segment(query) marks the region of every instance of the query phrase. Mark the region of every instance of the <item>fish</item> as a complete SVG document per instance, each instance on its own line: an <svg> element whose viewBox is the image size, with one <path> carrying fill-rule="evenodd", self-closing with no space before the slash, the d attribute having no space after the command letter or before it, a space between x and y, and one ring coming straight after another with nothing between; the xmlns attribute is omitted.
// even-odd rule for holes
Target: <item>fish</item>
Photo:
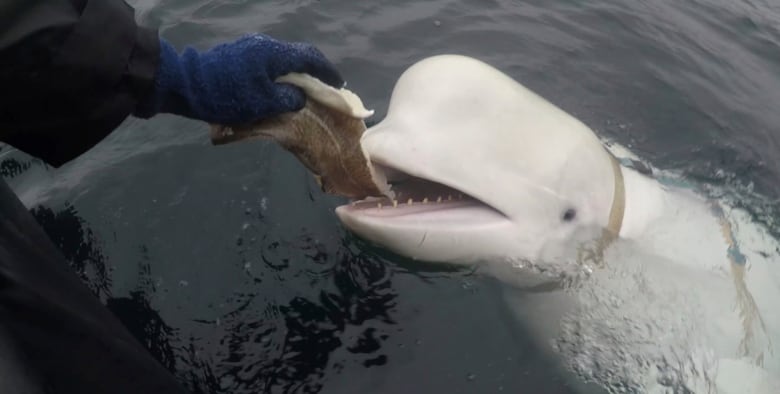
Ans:
<svg viewBox="0 0 780 394"><path fill-rule="evenodd" d="M375 169L361 145L361 138L366 130L365 120L375 112L365 108L359 96L345 88L334 88L308 74L290 73L275 79L280 83L289 83L302 89L306 95L306 104L298 111L285 113L246 124L232 125L211 124L210 138L213 145L221 145L242 141L261 139L274 141L297 158L310 172L323 192L354 199L392 197L392 192L383 174Z"/></svg>

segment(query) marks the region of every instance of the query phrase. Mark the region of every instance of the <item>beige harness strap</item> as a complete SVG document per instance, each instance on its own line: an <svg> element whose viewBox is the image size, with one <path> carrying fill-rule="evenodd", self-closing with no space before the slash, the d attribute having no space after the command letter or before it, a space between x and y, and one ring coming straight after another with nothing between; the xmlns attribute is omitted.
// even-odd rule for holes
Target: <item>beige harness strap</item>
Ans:
<svg viewBox="0 0 780 394"><path fill-rule="evenodd" d="M741 263L735 254L727 252L736 292L737 304L738 311L742 320L744 335L740 343L739 354L742 356L751 356L758 365L763 365L764 354L764 350L756 350L755 353L751 351L755 345L756 337L759 333L764 335L768 342L767 347L771 353L772 345L770 338L766 335L766 327L757 305L745 282L746 263L743 255ZM714 211L722 213L717 217L721 225L722 235L729 248L729 251L736 250L736 241L733 233L732 226L725 214L715 201L709 201Z"/></svg>
<svg viewBox="0 0 780 394"><path fill-rule="evenodd" d="M607 151L613 168L614 178L614 194L609 219L606 228L609 232L610 231L616 239L619 235L621 229L625 211L625 185L621 167L619 162L611 152Z"/></svg>
<svg viewBox="0 0 780 394"><path fill-rule="evenodd" d="M766 335L766 327L755 301L747 287L744 277L746 269L744 262L740 262L736 256L730 251L737 250L731 224L722 210L715 201L709 201L720 223L723 237L729 248L729 253L727 253L736 290L738 312L742 320L744 336L740 344L739 354L743 356L751 356L758 365L763 365L764 350L750 351L755 345L757 335L762 334L767 338L769 351L772 349L772 343ZM608 222L603 231L602 237L598 239L592 249L586 247L580 249L579 259L582 264L588 259L597 266L604 266L603 254L607 247L619 237L625 211L625 185L621 167L618 159L607 150L612 164L614 175L614 194Z"/></svg>
<svg viewBox="0 0 780 394"><path fill-rule="evenodd" d="M614 186L613 199L607 224L602 231L602 235L599 239L595 240L595 244L590 247L584 244L580 246L578 254L578 260L582 264L589 260L596 266L603 266L604 263L603 258L604 251L618 238L621 230L625 211L625 185L622 170L619 161L610 151L605 148L612 164L614 180Z"/></svg>

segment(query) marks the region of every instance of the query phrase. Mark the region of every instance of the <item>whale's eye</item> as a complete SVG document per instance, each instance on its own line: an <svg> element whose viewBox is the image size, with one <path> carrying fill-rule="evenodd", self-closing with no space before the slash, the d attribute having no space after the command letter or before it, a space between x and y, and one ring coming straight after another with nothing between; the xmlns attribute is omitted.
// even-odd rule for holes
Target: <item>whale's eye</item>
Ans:
<svg viewBox="0 0 780 394"><path fill-rule="evenodd" d="M565 211L564 212L562 216L562 220L568 222L572 221L576 216L576 210L572 208L570 208Z"/></svg>

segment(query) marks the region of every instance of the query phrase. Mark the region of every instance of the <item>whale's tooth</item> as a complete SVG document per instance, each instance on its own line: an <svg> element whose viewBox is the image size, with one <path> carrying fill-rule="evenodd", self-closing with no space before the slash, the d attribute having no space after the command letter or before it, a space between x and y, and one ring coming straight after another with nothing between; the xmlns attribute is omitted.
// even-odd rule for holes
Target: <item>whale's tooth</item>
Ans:
<svg viewBox="0 0 780 394"><path fill-rule="evenodd" d="M398 200L394 199L393 202L393 206L394 208L398 206Z"/></svg>
<svg viewBox="0 0 780 394"><path fill-rule="evenodd" d="M407 202L408 205L412 205L413 203L413 199L411 198L409 198Z"/></svg>
<svg viewBox="0 0 780 394"><path fill-rule="evenodd" d="M442 201L442 197L440 196L438 196L437 201L437 203L441 203Z"/></svg>
<svg viewBox="0 0 780 394"><path fill-rule="evenodd" d="M429 198L425 197L422 202L423 204L427 204L428 203L428 199Z"/></svg>

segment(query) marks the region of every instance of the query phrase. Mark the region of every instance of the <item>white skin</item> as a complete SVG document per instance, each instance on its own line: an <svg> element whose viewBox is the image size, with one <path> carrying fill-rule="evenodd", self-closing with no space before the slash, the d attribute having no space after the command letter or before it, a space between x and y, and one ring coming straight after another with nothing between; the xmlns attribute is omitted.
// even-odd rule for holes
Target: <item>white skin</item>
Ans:
<svg viewBox="0 0 780 394"><path fill-rule="evenodd" d="M609 219L615 190L615 173L603 144L587 126L492 67L469 57L447 55L428 58L407 69L395 86L386 118L366 132L361 143L372 164L392 182L396 200L364 201L337 207L338 218L354 233L400 255L430 262L486 265L490 273L513 285L507 295L518 316L545 341L574 333L565 324L573 319L596 326L607 316L642 324L674 326L687 332L663 342L656 332L649 334L625 325L590 333L593 343L603 339L608 351L602 354L584 344L562 351L567 356L613 357L623 353L652 361L689 346L689 352L707 354L696 367L706 371L707 378L683 377L684 385L714 392L762 392L773 374L780 371L777 353L769 351L780 327L780 314L771 305L780 300L780 268L749 247L742 251L749 259L751 271L736 282L726 251L728 244L719 221L703 198L691 192L663 187L655 180L626 167L621 169L625 184L625 212L618 241L607 250L602 263L579 288L528 294L521 289L550 280L544 275L587 271L574 255L582 241L598 238ZM758 317L750 325L743 324L734 302L750 298L749 315ZM750 223L752 236L764 248L775 242ZM629 378L646 383L649 390L657 379L649 369ZM758 374L754 389L733 374L745 370ZM738 349L750 329L756 330L750 351L740 353ZM619 306L606 308L605 297L625 300ZM640 340L658 341L657 346L639 349ZM754 360L763 354L763 366L756 368ZM734 290L741 285L749 296ZM646 255L654 256L648 266Z"/></svg>

